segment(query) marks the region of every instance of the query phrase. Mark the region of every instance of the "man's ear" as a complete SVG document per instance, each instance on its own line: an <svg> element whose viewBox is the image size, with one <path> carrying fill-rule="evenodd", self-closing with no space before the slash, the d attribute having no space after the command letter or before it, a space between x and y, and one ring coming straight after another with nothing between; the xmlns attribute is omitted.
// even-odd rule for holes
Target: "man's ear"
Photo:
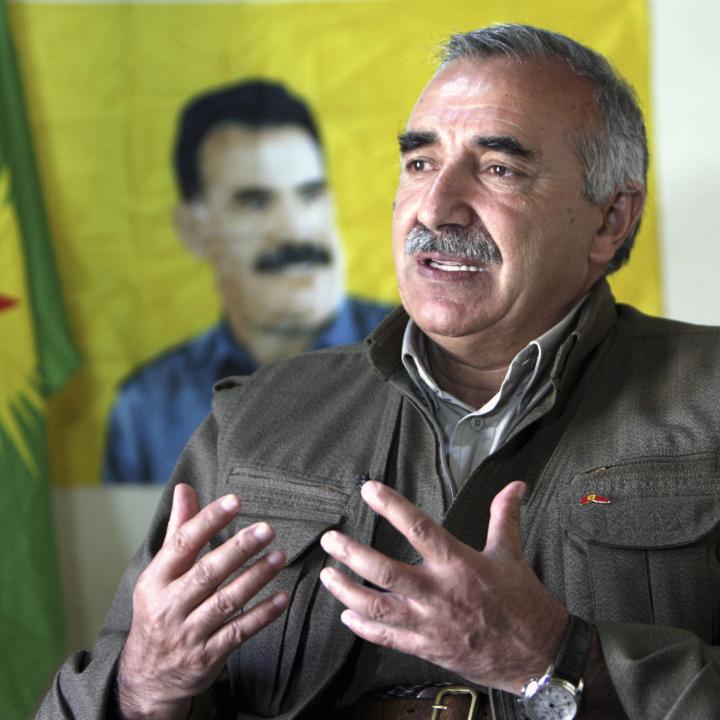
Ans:
<svg viewBox="0 0 720 720"><path fill-rule="evenodd" d="M602 214L601 223L596 231L590 255L590 259L595 262L601 264L610 262L618 249L632 229L636 226L640 219L645 201L645 189L640 187L618 191L610 201L602 205Z"/></svg>
<svg viewBox="0 0 720 720"><path fill-rule="evenodd" d="M183 243L193 254L202 259L206 257L209 250L207 240L207 211L204 204L198 200L193 201L183 201L176 206L173 212L173 223L176 233Z"/></svg>

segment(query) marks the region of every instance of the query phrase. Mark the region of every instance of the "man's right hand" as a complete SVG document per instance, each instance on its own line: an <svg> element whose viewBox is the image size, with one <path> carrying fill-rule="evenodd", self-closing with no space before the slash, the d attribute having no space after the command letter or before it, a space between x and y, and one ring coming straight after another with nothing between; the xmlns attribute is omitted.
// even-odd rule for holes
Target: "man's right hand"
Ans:
<svg viewBox="0 0 720 720"><path fill-rule="evenodd" d="M209 687L221 671L229 655L246 640L280 616L288 603L287 593L276 593L239 615L240 611L281 569L286 561L283 554L276 550L259 559L230 583L225 584L229 576L272 541L275 531L266 523L258 523L242 530L198 561L197 556L214 535L227 526L240 509L240 499L235 495L224 496L201 510L194 489L180 483L175 489L171 514L163 546L138 579L133 596L133 620L118 668L118 710L125 719L184 720L188 715L192 697Z"/></svg>

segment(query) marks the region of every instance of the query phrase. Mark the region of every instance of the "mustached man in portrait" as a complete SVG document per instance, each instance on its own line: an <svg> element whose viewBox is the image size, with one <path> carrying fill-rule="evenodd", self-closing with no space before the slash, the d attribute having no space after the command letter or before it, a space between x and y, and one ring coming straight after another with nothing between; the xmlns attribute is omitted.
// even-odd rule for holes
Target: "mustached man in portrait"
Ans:
<svg viewBox="0 0 720 720"><path fill-rule="evenodd" d="M181 111L174 151L174 170L180 198L173 217L177 235L190 251L212 267L223 315L216 325L145 363L122 382L108 424L103 472L105 483L165 483L192 432L210 411L213 385L226 376L251 374L258 366L307 351L359 341L369 334L390 310L388 306L345 295L343 250L336 224L319 129L307 104L279 83L254 79L192 97Z"/></svg>

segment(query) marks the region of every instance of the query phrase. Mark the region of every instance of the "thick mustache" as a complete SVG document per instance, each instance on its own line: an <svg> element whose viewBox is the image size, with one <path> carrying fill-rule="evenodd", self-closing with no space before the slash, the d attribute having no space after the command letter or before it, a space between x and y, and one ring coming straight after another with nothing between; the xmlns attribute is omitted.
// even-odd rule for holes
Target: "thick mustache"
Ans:
<svg viewBox="0 0 720 720"><path fill-rule="evenodd" d="M321 266L330 264L332 260L331 254L326 247L309 242L284 242L273 249L262 253L255 259L254 268L256 272L267 273L281 272L294 265L316 265Z"/></svg>
<svg viewBox="0 0 720 720"><path fill-rule="evenodd" d="M478 260L484 264L502 264L502 255L497 245L487 231L483 227L475 225L469 227L442 231L438 233L433 232L418 222L408 234L405 243L405 253L411 255L429 252L435 252L459 258Z"/></svg>

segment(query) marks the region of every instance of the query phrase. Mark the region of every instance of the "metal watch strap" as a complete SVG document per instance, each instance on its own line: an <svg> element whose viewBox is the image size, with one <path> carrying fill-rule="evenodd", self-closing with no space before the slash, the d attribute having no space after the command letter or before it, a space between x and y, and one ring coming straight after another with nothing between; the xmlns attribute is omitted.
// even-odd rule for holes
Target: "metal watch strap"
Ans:
<svg viewBox="0 0 720 720"><path fill-rule="evenodd" d="M582 679L590 650L593 634L593 626L581 618L570 614L553 669L553 675L561 677L577 687Z"/></svg>

